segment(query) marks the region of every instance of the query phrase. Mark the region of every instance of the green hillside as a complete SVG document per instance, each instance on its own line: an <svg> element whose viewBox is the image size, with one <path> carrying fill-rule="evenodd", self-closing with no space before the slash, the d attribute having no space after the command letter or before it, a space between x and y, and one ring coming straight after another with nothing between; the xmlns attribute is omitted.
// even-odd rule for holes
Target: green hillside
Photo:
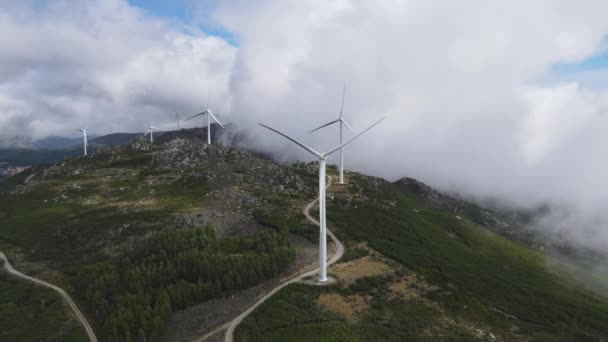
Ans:
<svg viewBox="0 0 608 342"><path fill-rule="evenodd" d="M388 182L359 175L352 177L348 190L335 193L328 209L329 221L337 236L348 243L354 260L330 268L338 279L338 284L321 288L298 284L289 286L254 312L237 330L237 339L249 341L280 341L285 335L301 341L326 340L353 341L386 340L485 340L592 341L605 340L608 336L608 299L581 288L565 276L556 274L547 267L548 257L537 251L502 237L477 224L475 212L463 210L449 211L438 208L436 201L408 181ZM373 264L368 277L364 274L352 283L344 280L342 265L353 263L355 268L365 269L367 253L360 253L362 243L384 263L391 266L389 271L378 273L379 265ZM334 304L325 302L330 297Z"/></svg>
<svg viewBox="0 0 608 342"><path fill-rule="evenodd" d="M17 268L36 276L36 265L52 271L52 280L43 271L38 276L64 287L73 295L92 322L101 340L157 340L164 335L169 313L209 299L224 297L279 274L294 262L294 253L287 230L261 224L256 218L277 211L302 220L300 207L313 193L307 182L289 168L280 167L273 162L256 158L247 153L219 146L207 146L199 139L177 139L152 146L145 140L137 139L131 144L89 156L70 159L47 167L37 167L0 183L0 246ZM32 175L27 185L25 179Z"/></svg>
<svg viewBox="0 0 608 342"><path fill-rule="evenodd" d="M159 138L153 146L140 137L126 145L105 149L91 156L73 158L46 166L39 166L0 182L0 248L19 270L61 286L69 292L87 316L101 341L159 341L165 338L173 313L207 301L226 299L285 273L298 262L294 235L316 244L319 229L307 223L300 210L316 195L317 166L313 163L283 166L240 150L205 144L200 136L184 130ZM347 247L343 260L328 270L338 283L322 288L299 283L286 287L246 318L236 331L237 341L310 340L368 341L373 340L607 340L608 300L579 286L568 276L555 273L575 266L548 268L548 264L560 263L529 244L524 229L507 225L499 215L461 200L451 199L410 178L391 183L382 179L348 173L349 185L334 185L328 192L328 218L331 228ZM60 340L81 340L84 334L61 302L53 293L5 275L0 286L6 289L0 308L7 326L21 316L41 321L37 330L5 329L2 339L19 340L24 336L36 339L44 334ZM335 167L330 167L328 173L335 176ZM587 271L577 269L579 278Z"/></svg>

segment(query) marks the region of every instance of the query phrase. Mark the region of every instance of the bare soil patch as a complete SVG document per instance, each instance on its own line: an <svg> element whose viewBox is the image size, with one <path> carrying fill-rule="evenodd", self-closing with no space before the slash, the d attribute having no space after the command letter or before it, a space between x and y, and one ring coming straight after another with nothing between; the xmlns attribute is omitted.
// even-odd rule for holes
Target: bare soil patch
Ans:
<svg viewBox="0 0 608 342"><path fill-rule="evenodd" d="M439 290L439 287L430 284L416 274L417 273L410 272L408 274L402 277L397 281L390 284L389 287L392 296L406 299L411 300L418 299L422 297L426 293L434 291Z"/></svg>
<svg viewBox="0 0 608 342"><path fill-rule="evenodd" d="M350 321L358 321L359 315L369 308L370 304L368 299L359 294L347 296L343 296L336 293L325 293L320 295L318 302L323 308L343 316Z"/></svg>
<svg viewBox="0 0 608 342"><path fill-rule="evenodd" d="M395 272L393 268L383 261L373 256L367 256L344 263L333 264L331 272L336 275L340 283L347 287L353 283L358 279L369 276L373 276L386 275Z"/></svg>

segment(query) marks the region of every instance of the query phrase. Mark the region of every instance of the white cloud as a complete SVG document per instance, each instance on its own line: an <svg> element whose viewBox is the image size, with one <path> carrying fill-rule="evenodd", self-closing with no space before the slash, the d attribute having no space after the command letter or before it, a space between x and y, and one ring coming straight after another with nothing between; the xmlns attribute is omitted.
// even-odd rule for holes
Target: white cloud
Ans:
<svg viewBox="0 0 608 342"><path fill-rule="evenodd" d="M65 135L72 134L73 127L90 126L93 134L103 134L114 129L116 121L120 119L123 129L142 131L146 120L156 121L160 127L176 112L194 113L206 99L207 89L212 88L214 101L229 99L228 84L237 50L224 41L190 27L186 29L147 15L121 0L100 1L52 1L36 7L31 3L13 4L0 11L0 45L4 47L0 59L0 88L3 96L13 102L27 105L0 112L0 121L5 122L3 134L31 134L38 137L50 134Z"/></svg>
<svg viewBox="0 0 608 342"><path fill-rule="evenodd" d="M531 205L546 201L563 202L598 213L603 210L608 186L601 182L608 166L601 158L603 146L608 146L605 131L608 93L580 85L576 80L560 81L561 75L547 75L556 63L575 63L604 50L608 24L603 15L608 9L606 1L475 1L325 1L236 1L220 2L212 18L236 34L241 44L232 81L235 115L243 114L241 120L262 121L302 137L316 146L334 145L337 137L329 131L306 138L305 130L337 115L342 81L348 82L346 114L357 128L362 128L379 115L389 115L389 120L347 149L347 166L391 178L410 175L446 189L454 189L471 195L504 197L520 205ZM267 147L276 146L282 139L258 129L256 137ZM605 225L585 226L607 237Z"/></svg>
<svg viewBox="0 0 608 342"><path fill-rule="evenodd" d="M545 155L549 154L559 148L559 144L576 134L593 123L593 119L598 115L601 108L597 100L597 94L585 89L581 89L577 83L568 83L552 87L536 88L528 88L523 91L523 96L528 106L527 114L522 123L520 134L522 152L524 157L528 162L533 163Z"/></svg>

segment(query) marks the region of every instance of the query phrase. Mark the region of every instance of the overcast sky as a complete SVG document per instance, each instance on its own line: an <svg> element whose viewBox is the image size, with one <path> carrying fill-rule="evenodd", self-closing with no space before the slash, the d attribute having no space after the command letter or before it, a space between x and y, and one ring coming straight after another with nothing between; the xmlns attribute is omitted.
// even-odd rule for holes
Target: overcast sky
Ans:
<svg viewBox="0 0 608 342"><path fill-rule="evenodd" d="M337 144L337 127L307 135L306 130L338 116L343 82L347 84L345 115L356 130L385 115L389 118L346 150L346 167L393 179L408 175L445 190L456 190L472 196L501 198L526 206L549 201L569 208L571 214L557 218L566 232L595 245L608 246L608 229L604 219L608 201L608 133L608 57L606 53L608 28L608 0L404 1L187 1L86 1L0 0L0 135L77 136L73 128L88 127L93 135L114 132L119 119L123 130L142 131L147 120L164 129L173 128L172 113L193 114L205 103L211 88L211 105L225 121L238 122L256 137L256 144L304 159L307 155L254 124L264 122L302 139L321 150Z"/></svg>

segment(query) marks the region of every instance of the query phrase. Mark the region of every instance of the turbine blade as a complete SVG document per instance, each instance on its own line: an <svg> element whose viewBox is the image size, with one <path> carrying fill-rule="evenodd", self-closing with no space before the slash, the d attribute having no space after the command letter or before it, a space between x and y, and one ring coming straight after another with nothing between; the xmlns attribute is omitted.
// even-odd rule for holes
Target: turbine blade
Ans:
<svg viewBox="0 0 608 342"><path fill-rule="evenodd" d="M259 123L258 122L259 125L272 131L284 137L298 145L317 157L321 158L324 156L323 155L315 150L304 144L292 138L281 132L263 124Z"/></svg>
<svg viewBox="0 0 608 342"><path fill-rule="evenodd" d="M206 112L223 128L225 128L225 127L217 118L211 111Z"/></svg>
<svg viewBox="0 0 608 342"><path fill-rule="evenodd" d="M343 93L341 106L339 119L340 117L340 120L343 116L343 111L345 96L346 86L344 82Z"/></svg>
<svg viewBox="0 0 608 342"><path fill-rule="evenodd" d="M185 120L183 121L187 121L193 118L203 115L205 112L201 112L201 113L196 114L192 116Z"/></svg>
<svg viewBox="0 0 608 342"><path fill-rule="evenodd" d="M367 128L356 135L352 138L346 142L331 149L324 153L324 156L328 156L351 142L372 128L378 124L385 119L385 116Z"/></svg>
<svg viewBox="0 0 608 342"><path fill-rule="evenodd" d="M349 127L350 131L356 134L355 130L344 120L342 119L340 120L348 129Z"/></svg>
<svg viewBox="0 0 608 342"><path fill-rule="evenodd" d="M147 134L150 133L150 130L146 131L146 133L144 135L145 138Z"/></svg>
<svg viewBox="0 0 608 342"><path fill-rule="evenodd" d="M334 120L328 123L318 127L308 132L309 134L320 129L331 125L335 123L340 121L340 119L336 119L338 120Z"/></svg>

